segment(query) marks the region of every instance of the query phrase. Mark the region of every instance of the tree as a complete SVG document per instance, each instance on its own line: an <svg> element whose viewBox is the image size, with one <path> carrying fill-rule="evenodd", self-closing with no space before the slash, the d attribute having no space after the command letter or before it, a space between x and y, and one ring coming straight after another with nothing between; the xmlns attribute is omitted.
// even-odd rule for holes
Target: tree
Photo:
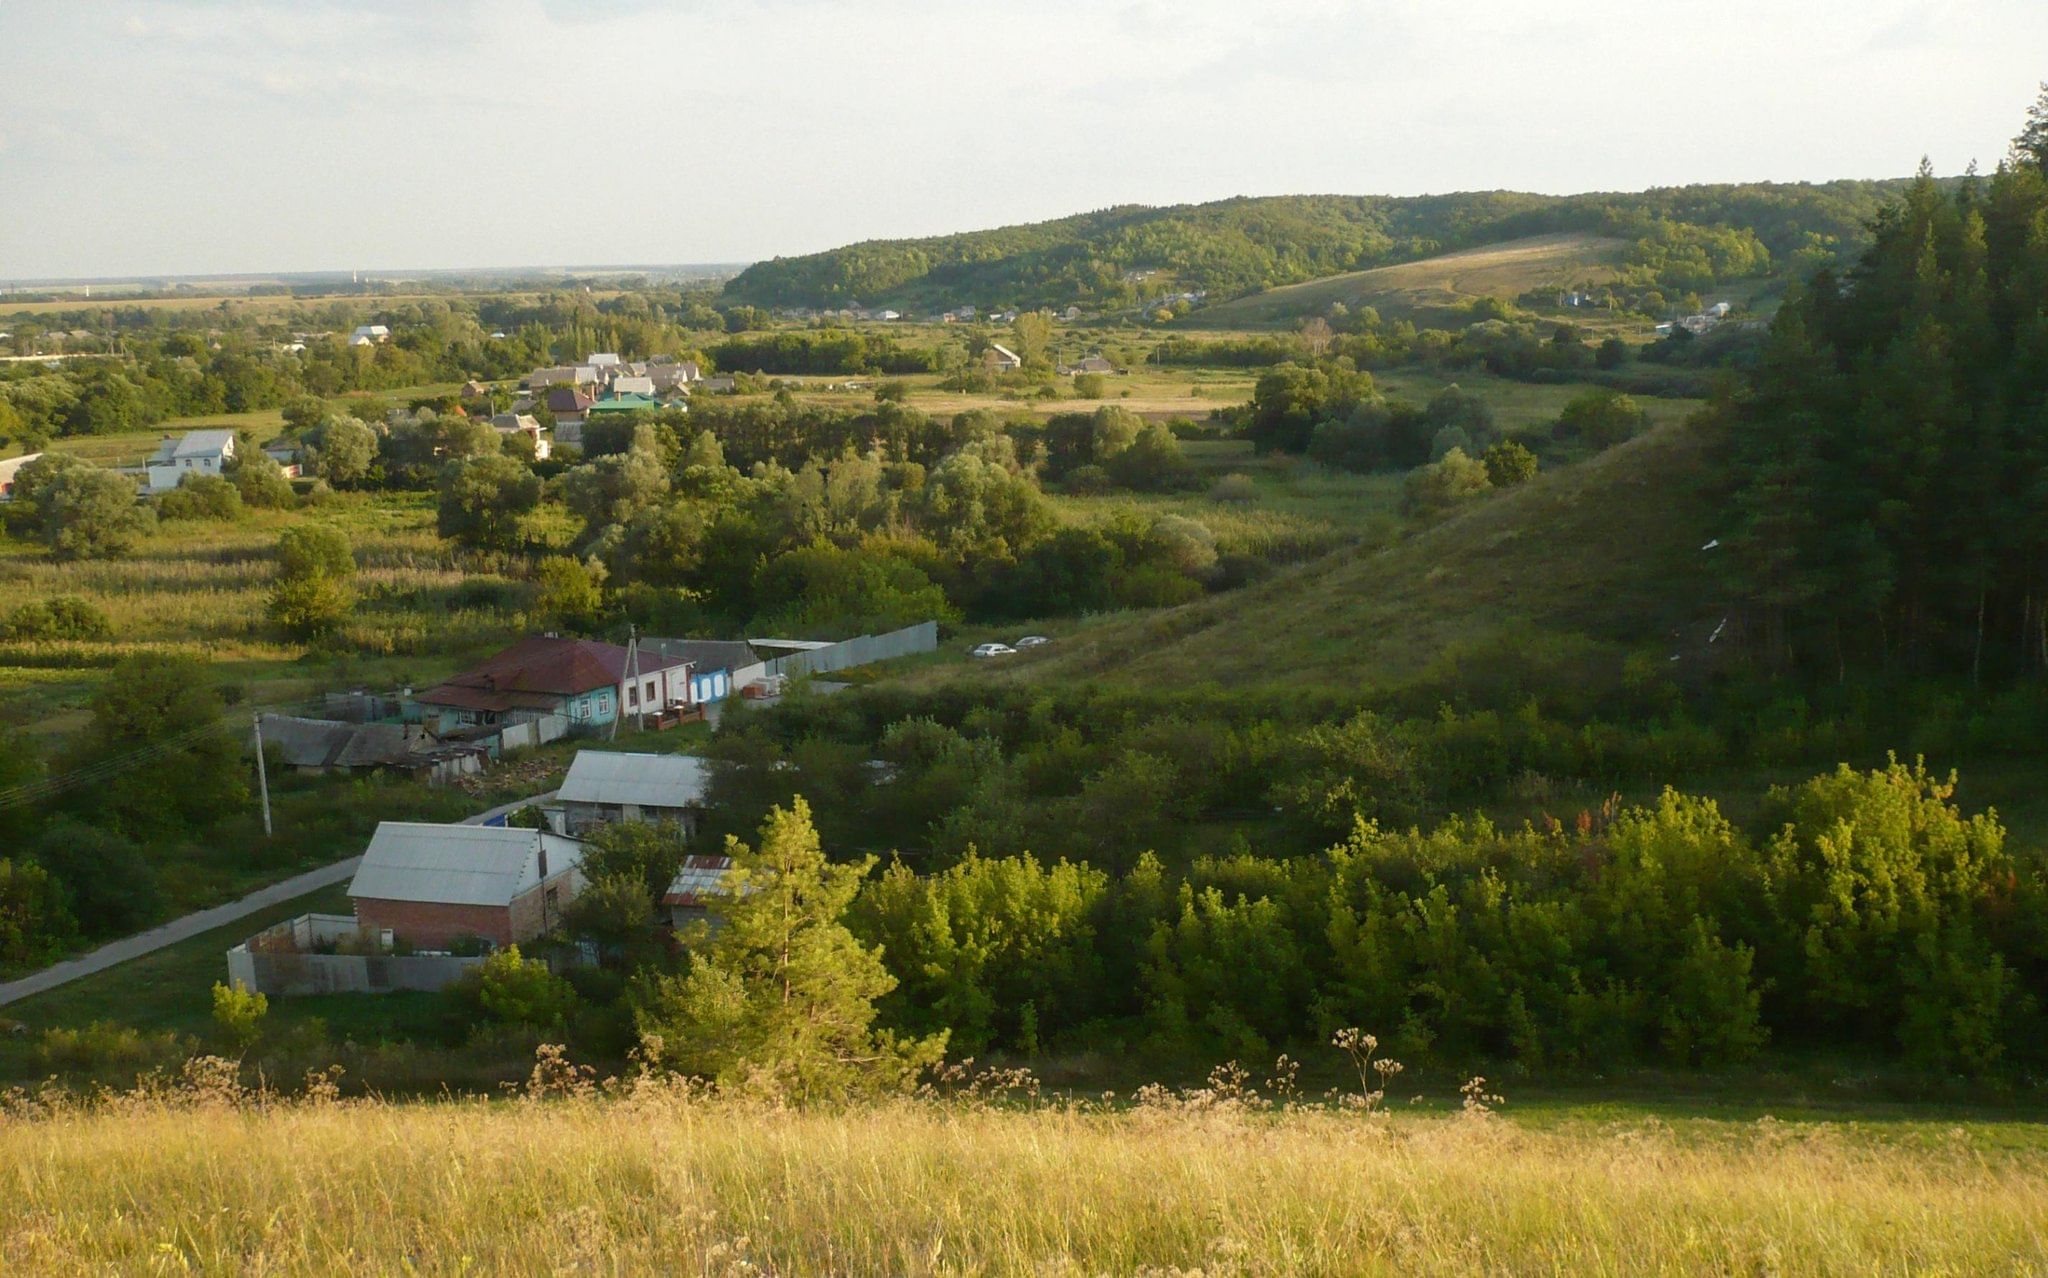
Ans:
<svg viewBox="0 0 2048 1278"><path fill-rule="evenodd" d="M295 495L290 480L279 465L258 450L239 454L224 466L223 474L236 490L245 505L260 508L288 508L293 504Z"/></svg>
<svg viewBox="0 0 2048 1278"><path fill-rule="evenodd" d="M2043 84L2040 94L2030 108L2022 130L2013 143L2014 159L2048 177L2048 84Z"/></svg>
<svg viewBox="0 0 2048 1278"><path fill-rule="evenodd" d="M447 463L441 474L437 522L439 535L479 549L510 549L518 546L522 517L538 505L543 491L540 479L514 459L500 453Z"/></svg>
<svg viewBox="0 0 2048 1278"><path fill-rule="evenodd" d="M1120 486L1139 491L1165 491L1184 486L1192 479L1192 471L1178 439L1165 423L1153 422L1144 425L1130 445L1109 458L1106 468L1111 479Z"/></svg>
<svg viewBox="0 0 2048 1278"><path fill-rule="evenodd" d="M789 809L775 808L762 823L758 851L733 838L726 844L735 866L727 894L712 901L713 930L694 939L686 972L642 978L635 991L635 1020L644 1041L677 1068L729 1086L807 1102L903 1088L943 1056L946 1035L906 1040L874 1029L875 1002L896 987L878 949L863 946L841 921L875 858L837 866L826 861L806 803L798 797Z"/></svg>
<svg viewBox="0 0 2048 1278"><path fill-rule="evenodd" d="M0 857L0 971L32 967L55 957L72 943L76 930L64 903L61 885L36 862Z"/></svg>
<svg viewBox="0 0 2048 1278"><path fill-rule="evenodd" d="M883 632L933 618L950 625L960 617L940 587L915 564L900 556L861 549L844 549L822 540L783 554L764 565L755 583L754 598L773 602L772 610L754 622L754 630L788 635L839 636Z"/></svg>
<svg viewBox="0 0 2048 1278"><path fill-rule="evenodd" d="M61 465L52 475L38 476L22 499L32 504L33 516L44 542L57 559L117 558L130 553L139 539L155 524L155 513L139 502L133 480L112 471L86 465ZM42 466L41 460L23 468L23 475Z"/></svg>
<svg viewBox="0 0 2048 1278"><path fill-rule="evenodd" d="M169 829L210 825L248 802L239 738L223 725L224 702L211 683L206 666L191 657L146 652L123 660L112 666L90 702L90 717L74 751L63 760L66 772L97 764L120 768L101 784L73 791L64 802L91 815L95 823L139 836Z"/></svg>
<svg viewBox="0 0 2048 1278"><path fill-rule="evenodd" d="M1453 448L1439 461L1410 473L1403 492L1403 507L1408 513L1423 518L1431 518L1446 512L1456 505L1485 493L1491 486L1487 468L1483 463L1466 455L1461 449Z"/></svg>
<svg viewBox="0 0 2048 1278"><path fill-rule="evenodd" d="M302 437L301 443L306 453L308 470L340 488L353 487L366 478L376 459L378 440L376 433L369 426L346 414L332 413L320 418L317 425Z"/></svg>
<svg viewBox="0 0 2048 1278"><path fill-rule="evenodd" d="M1334 333L1328 321L1322 317L1316 316L1308 319L1301 324L1300 331L1303 346L1311 357L1319 358L1326 354L1334 338Z"/></svg>
<svg viewBox="0 0 2048 1278"><path fill-rule="evenodd" d="M590 563L568 556L556 556L544 560L536 570L531 608L534 613L549 618L560 628L579 629L595 623L603 609L603 565Z"/></svg>
<svg viewBox="0 0 2048 1278"><path fill-rule="evenodd" d="M261 992L250 990L239 982L228 984L216 982L212 989L212 1017L217 1028L233 1050L242 1053L253 1047L260 1036L268 1008L268 997Z"/></svg>
<svg viewBox="0 0 2048 1278"><path fill-rule="evenodd" d="M1489 481L1494 488L1514 487L1534 477L1538 472L1540 463L1536 455L1516 440L1502 440L1487 448L1482 458Z"/></svg>
<svg viewBox="0 0 2048 1278"><path fill-rule="evenodd" d="M86 599L76 596L55 596L48 600L32 600L19 606L0 623L0 638L21 641L72 641L105 639L112 634L111 624L105 613Z"/></svg>
<svg viewBox="0 0 2048 1278"><path fill-rule="evenodd" d="M61 814L47 821L29 845L33 859L58 879L65 891L70 913L89 936L123 935L138 931L154 920L163 902L155 868L139 846L118 832L100 829Z"/></svg>
<svg viewBox="0 0 2048 1278"><path fill-rule="evenodd" d="M522 1027L543 1032L557 1032L564 1028L578 1001L575 991L568 981L552 972L544 961L525 959L516 945L496 950L447 989L449 1000L470 1010L473 1018L487 1023Z"/></svg>
<svg viewBox="0 0 2048 1278"><path fill-rule="evenodd" d="M1026 369L1045 367L1049 360L1048 353L1053 331L1053 319L1048 311L1030 311L1019 314L1012 324L1012 335L1016 345L1016 352Z"/></svg>
<svg viewBox="0 0 2048 1278"><path fill-rule="evenodd" d="M348 539L338 528L319 524L297 524L281 532L277 549L278 569L267 604L270 617L298 639L309 639L335 630L347 617L355 603L352 581L356 568Z"/></svg>
<svg viewBox="0 0 2048 1278"><path fill-rule="evenodd" d="M1641 431L1647 425L1648 415L1630 395L1605 388L1597 388L1581 394L1567 403L1554 425L1554 436L1561 440L1579 439L1602 449L1625 441Z"/></svg>

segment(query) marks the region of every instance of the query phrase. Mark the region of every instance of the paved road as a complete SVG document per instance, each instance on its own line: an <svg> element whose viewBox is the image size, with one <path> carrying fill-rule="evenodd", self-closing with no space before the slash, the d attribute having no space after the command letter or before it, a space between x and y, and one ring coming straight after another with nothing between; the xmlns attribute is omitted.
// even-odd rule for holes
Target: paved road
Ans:
<svg viewBox="0 0 2048 1278"><path fill-rule="evenodd" d="M51 989L193 937L267 908L351 879L360 859L357 855L260 889L236 901L189 914L140 934L107 943L97 949L0 986L0 1007ZM506 804L464 819L461 824L482 824L526 805L554 798L555 790Z"/></svg>

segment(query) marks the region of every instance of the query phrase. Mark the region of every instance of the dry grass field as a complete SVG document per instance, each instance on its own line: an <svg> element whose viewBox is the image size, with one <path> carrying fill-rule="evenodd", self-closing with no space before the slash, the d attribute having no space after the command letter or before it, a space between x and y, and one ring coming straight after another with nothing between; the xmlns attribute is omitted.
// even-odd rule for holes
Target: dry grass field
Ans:
<svg viewBox="0 0 2048 1278"><path fill-rule="evenodd" d="M1268 327L1326 311L1333 302L1355 309L1369 305L1391 320L1422 310L1452 306L1487 297L1513 299L1528 290L1597 282L1609 273L1627 243L1619 239L1576 233L1560 233L1505 242L1422 260L1338 275L1273 289L1205 309L1195 319L1202 327Z"/></svg>
<svg viewBox="0 0 2048 1278"><path fill-rule="evenodd" d="M0 1116L0 1268L16 1274L185 1273L1074 1275L1649 1274L2011 1274L2048 1269L2048 1163L2037 1133L2023 1124L1833 1123L1557 1116L1532 1122L1458 1113L1368 1115L1318 1106L1281 1112L1202 1103L995 1108L955 1102L905 1102L823 1113L701 1101L658 1090L607 1098L409 1103L248 1103L203 1088L171 1097Z"/></svg>

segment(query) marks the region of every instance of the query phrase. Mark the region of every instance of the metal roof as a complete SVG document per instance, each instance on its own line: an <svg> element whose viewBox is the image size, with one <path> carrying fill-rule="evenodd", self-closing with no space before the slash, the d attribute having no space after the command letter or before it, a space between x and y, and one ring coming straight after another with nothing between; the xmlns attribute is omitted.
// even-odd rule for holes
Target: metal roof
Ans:
<svg viewBox="0 0 2048 1278"><path fill-rule="evenodd" d="M671 906L697 906L705 903L705 898L727 893L727 880L733 865L732 858L724 855L691 855L685 857L663 899L663 904Z"/></svg>
<svg viewBox="0 0 2048 1278"><path fill-rule="evenodd" d="M579 750L557 794L559 802L667 808L700 806L705 802L711 776L708 760L693 756L664 754Z"/></svg>
<svg viewBox="0 0 2048 1278"><path fill-rule="evenodd" d="M394 762L404 757L412 746L405 727L400 724L360 723L270 714L262 715L262 730L265 747L276 747L290 765L304 767L359 767Z"/></svg>
<svg viewBox="0 0 2048 1278"><path fill-rule="evenodd" d="M350 897L460 905L507 906L516 896L581 863L582 845L575 840L533 829L382 821L363 856L349 890ZM544 852L547 874L540 872Z"/></svg>
<svg viewBox="0 0 2048 1278"><path fill-rule="evenodd" d="M733 671L758 663L760 658L745 641L733 640L657 638L643 638L639 641L642 652L653 651L667 659L687 663L697 674L722 669Z"/></svg>

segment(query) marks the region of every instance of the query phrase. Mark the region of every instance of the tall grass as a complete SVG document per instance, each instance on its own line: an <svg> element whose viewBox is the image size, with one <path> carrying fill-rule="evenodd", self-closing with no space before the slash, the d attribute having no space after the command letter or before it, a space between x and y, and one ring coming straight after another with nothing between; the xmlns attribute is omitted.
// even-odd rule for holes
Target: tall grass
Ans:
<svg viewBox="0 0 2048 1278"><path fill-rule="evenodd" d="M842 1112L802 1112L656 1096L644 1098L395 1104L330 1102L256 1107L150 1099L0 1122L0 1264L12 1272L1041 1274L1704 1273L2008 1273L2048 1267L2048 1169L2040 1155L1993 1152L1966 1133L1885 1139L1848 1128L1728 1124L1528 1127L1501 1120L1300 1110L1280 1114L1183 1107L1002 1109L912 1101Z"/></svg>

